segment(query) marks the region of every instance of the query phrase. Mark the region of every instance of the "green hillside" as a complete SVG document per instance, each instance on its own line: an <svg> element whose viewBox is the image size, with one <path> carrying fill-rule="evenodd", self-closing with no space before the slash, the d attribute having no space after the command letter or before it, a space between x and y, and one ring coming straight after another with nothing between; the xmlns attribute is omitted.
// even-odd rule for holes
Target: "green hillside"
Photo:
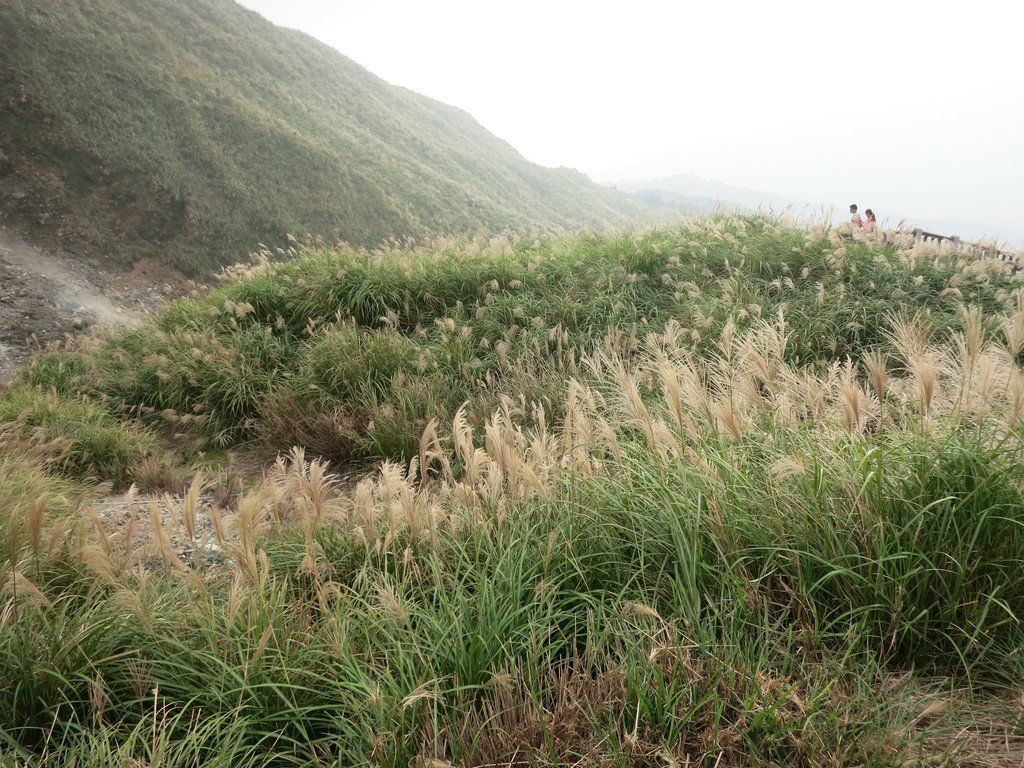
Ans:
<svg viewBox="0 0 1024 768"><path fill-rule="evenodd" d="M29 238L124 264L143 256L158 256L192 272L241 258L260 241L273 247L285 244L287 235L313 233L367 247L387 239L510 229L552 231L623 223L653 210L628 196L596 185L575 171L534 166L464 112L387 83L334 50L301 33L280 28L229 0L5 0L0 8L0 220Z"/></svg>

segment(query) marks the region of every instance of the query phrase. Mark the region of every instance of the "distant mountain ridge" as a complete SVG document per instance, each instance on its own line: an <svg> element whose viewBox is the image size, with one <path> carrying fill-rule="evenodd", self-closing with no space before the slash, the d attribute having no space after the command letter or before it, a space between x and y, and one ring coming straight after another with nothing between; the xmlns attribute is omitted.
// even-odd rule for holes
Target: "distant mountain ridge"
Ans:
<svg viewBox="0 0 1024 768"><path fill-rule="evenodd" d="M704 196L688 195L661 189L642 189L632 193L646 203L654 206L673 209L687 215L712 215L724 209L739 211L749 211L746 207L733 203Z"/></svg>
<svg viewBox="0 0 1024 768"><path fill-rule="evenodd" d="M386 239L509 229L551 231L620 224L656 212L643 202L593 183L575 170L543 168L529 162L466 113L381 80L335 50L302 33L280 28L229 0L4 0L0 5L0 223L17 229L27 240L97 255L121 266L152 255L196 273L241 258L259 242L279 247L289 234L315 233L369 247Z"/></svg>
<svg viewBox="0 0 1024 768"><path fill-rule="evenodd" d="M691 174L684 173L652 180L629 180L616 182L615 188L626 192L639 193L658 191L673 193L691 198L700 198L738 206L745 209L771 208L779 210L792 206L803 206L799 201L775 193L749 189L702 178Z"/></svg>

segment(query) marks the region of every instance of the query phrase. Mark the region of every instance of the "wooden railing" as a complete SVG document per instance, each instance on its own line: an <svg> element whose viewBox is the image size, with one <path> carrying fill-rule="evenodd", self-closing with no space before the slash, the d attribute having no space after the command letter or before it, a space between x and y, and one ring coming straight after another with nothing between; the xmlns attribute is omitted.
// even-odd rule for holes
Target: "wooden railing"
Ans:
<svg viewBox="0 0 1024 768"><path fill-rule="evenodd" d="M919 228L913 230L914 239L923 242L950 243L958 250L964 248L969 248L976 252L978 258L994 258L1015 263L1019 262L1021 254L1017 252L1005 251L993 245L986 245L982 243L966 242L955 236L947 236L929 232Z"/></svg>

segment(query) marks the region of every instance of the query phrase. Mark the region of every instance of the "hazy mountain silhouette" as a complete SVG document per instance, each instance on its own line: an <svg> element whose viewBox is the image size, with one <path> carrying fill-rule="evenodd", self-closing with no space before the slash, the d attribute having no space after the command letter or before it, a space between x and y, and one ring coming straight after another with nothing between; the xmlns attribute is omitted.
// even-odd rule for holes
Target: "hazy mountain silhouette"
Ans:
<svg viewBox="0 0 1024 768"><path fill-rule="evenodd" d="M794 199L771 192L750 189L705 179L686 173L652 180L629 180L616 182L615 189L634 193L660 191L696 198L733 204L746 209L770 208L776 210L781 210L791 206L802 208L804 204Z"/></svg>

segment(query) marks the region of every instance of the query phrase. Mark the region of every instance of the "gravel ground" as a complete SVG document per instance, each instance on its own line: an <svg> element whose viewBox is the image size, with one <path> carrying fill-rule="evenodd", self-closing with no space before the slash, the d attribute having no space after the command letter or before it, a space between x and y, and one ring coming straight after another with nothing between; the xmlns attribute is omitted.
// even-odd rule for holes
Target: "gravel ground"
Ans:
<svg viewBox="0 0 1024 768"><path fill-rule="evenodd" d="M130 273L118 274L106 273L90 264L66 254L50 254L37 249L8 231L0 229L0 381L7 379L32 352L49 344L86 331L97 325L138 324L151 312L170 300L190 293L199 287L175 272L150 261L140 262Z"/></svg>
<svg viewBox="0 0 1024 768"><path fill-rule="evenodd" d="M212 495L199 496L195 518L194 535L190 535L182 517L185 504L182 497L124 495L105 498L93 506L114 550L127 556L146 569L160 569L172 564L167 548L185 564L193 567L220 568L231 561L230 548L238 541L233 512L215 507ZM154 518L154 512L166 537L167 546L162 547L160 543L161 536ZM221 519L220 533L213 521L213 514Z"/></svg>

